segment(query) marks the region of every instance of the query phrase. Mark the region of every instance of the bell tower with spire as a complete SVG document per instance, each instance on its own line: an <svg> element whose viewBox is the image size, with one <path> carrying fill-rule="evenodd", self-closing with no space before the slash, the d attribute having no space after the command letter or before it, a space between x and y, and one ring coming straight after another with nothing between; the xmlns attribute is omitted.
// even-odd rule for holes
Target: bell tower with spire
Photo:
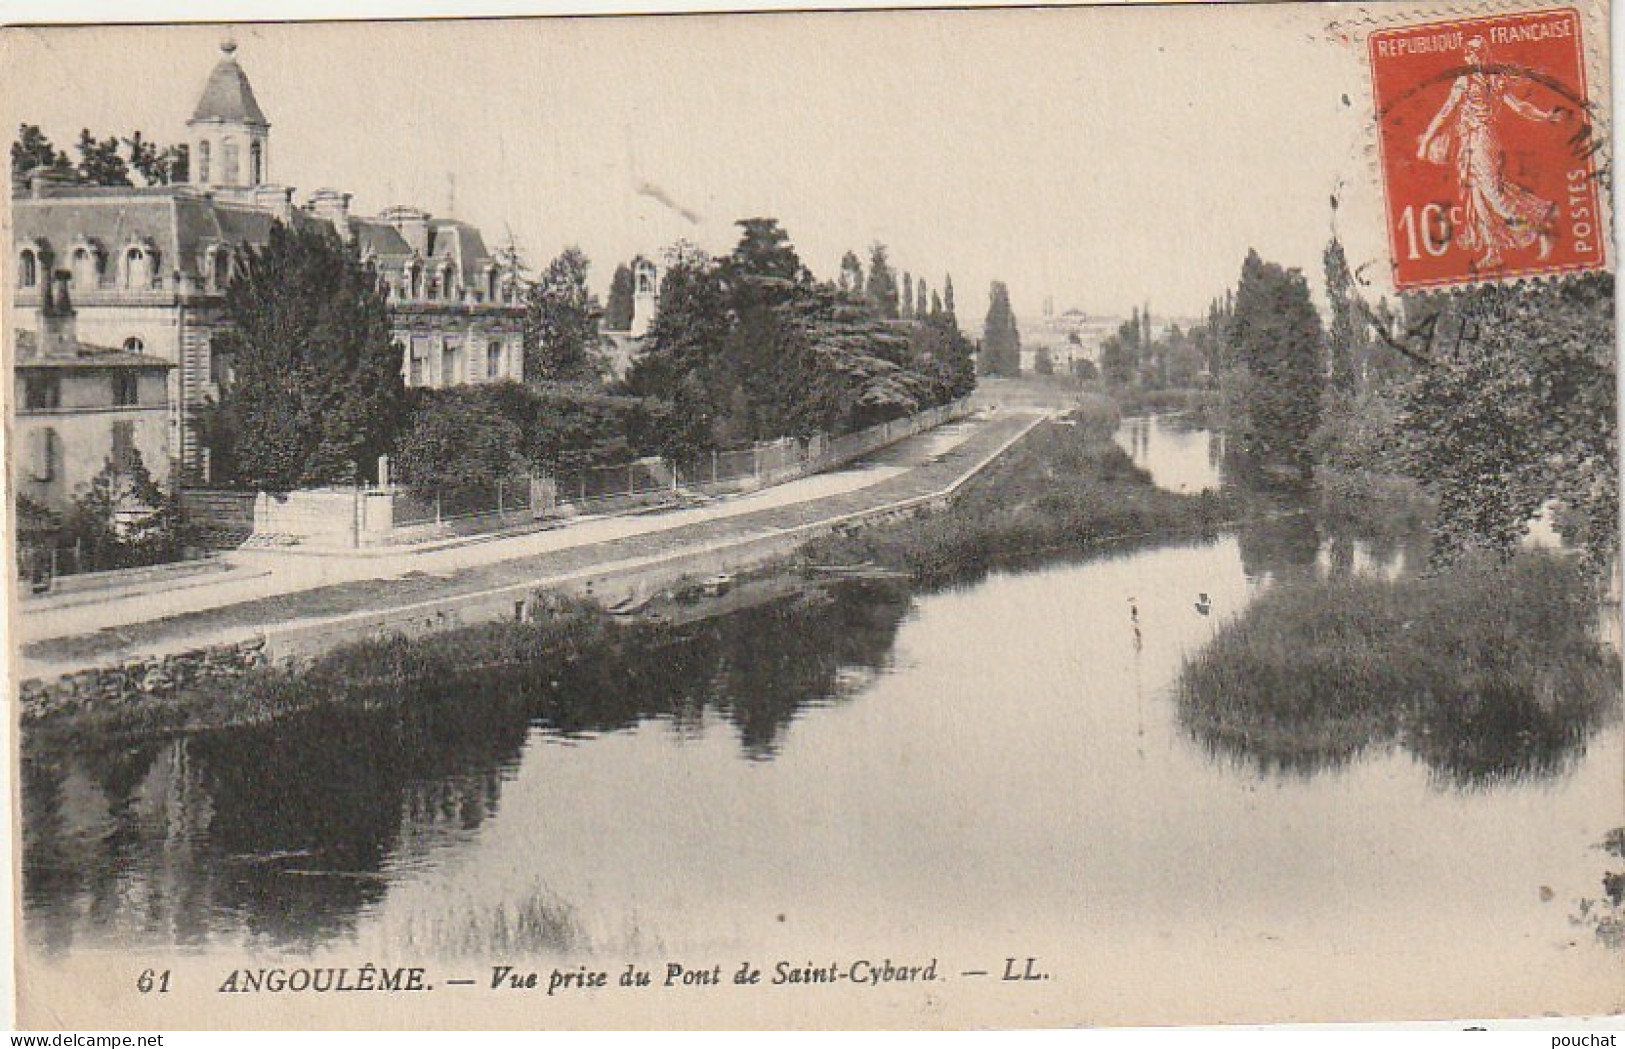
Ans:
<svg viewBox="0 0 1625 1049"><path fill-rule="evenodd" d="M268 141L270 126L255 97L247 77L235 58L237 44L229 39L221 44L222 56L209 76L188 127L190 182L211 189L238 189L251 191L269 181Z"/></svg>

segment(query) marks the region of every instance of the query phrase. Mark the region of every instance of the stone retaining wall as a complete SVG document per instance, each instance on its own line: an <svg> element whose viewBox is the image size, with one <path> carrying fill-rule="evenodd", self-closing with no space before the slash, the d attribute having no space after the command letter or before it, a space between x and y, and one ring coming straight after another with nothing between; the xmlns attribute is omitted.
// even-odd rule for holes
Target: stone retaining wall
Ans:
<svg viewBox="0 0 1625 1049"><path fill-rule="evenodd" d="M25 724L50 716L107 709L168 694L190 686L234 679L266 663L264 637L254 637L236 643L222 644L173 654L131 660L119 665L88 669L47 682L37 678L23 681L19 688L20 720Z"/></svg>

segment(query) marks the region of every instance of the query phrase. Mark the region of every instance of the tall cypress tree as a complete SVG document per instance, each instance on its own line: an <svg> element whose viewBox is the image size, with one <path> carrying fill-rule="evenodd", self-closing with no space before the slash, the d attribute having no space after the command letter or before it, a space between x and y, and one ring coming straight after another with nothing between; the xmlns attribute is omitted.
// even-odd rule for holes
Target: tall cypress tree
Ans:
<svg viewBox="0 0 1625 1049"><path fill-rule="evenodd" d="M1239 410L1241 446L1258 462L1291 468L1307 479L1313 469L1309 441L1319 422L1325 381L1322 359L1323 330L1310 298L1307 282L1300 271L1265 262L1253 251L1249 250L1236 291L1229 335L1236 362L1247 372Z"/></svg>
<svg viewBox="0 0 1625 1049"><path fill-rule="evenodd" d="M1016 377L1020 371L1020 340L1006 285L1001 281L991 283L989 309L985 320L982 344L981 369L982 373Z"/></svg>
<svg viewBox="0 0 1625 1049"><path fill-rule="evenodd" d="M881 316L890 320L899 316L899 293L895 275L889 264L887 250L884 244L877 242L871 246L869 272L865 291Z"/></svg>
<svg viewBox="0 0 1625 1049"><path fill-rule="evenodd" d="M634 314L634 280L632 271L629 265L623 263L618 265L613 275L605 308L604 329L611 331L622 332L630 329Z"/></svg>

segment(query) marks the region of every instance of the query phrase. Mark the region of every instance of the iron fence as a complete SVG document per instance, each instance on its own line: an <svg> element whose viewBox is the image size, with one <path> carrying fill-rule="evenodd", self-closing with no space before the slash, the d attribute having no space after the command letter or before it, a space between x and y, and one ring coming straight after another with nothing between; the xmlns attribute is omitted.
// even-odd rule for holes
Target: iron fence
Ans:
<svg viewBox="0 0 1625 1049"><path fill-rule="evenodd" d="M492 484L464 486L454 490L421 491L402 486L394 491L392 520L396 527L452 521L494 514L528 511L532 509L536 486L530 477L498 480Z"/></svg>

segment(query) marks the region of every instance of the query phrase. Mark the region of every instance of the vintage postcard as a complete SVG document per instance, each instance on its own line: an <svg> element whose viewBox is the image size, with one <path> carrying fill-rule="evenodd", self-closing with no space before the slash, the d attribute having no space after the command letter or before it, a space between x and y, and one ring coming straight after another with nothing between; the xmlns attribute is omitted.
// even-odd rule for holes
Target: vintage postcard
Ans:
<svg viewBox="0 0 1625 1049"><path fill-rule="evenodd" d="M1597 1016L1625 1010L1625 742L1622 738L1610 25L1603 1L1292 3L3 27L0 102L11 139L3 300L17 1017L24 1028L969 1028Z"/></svg>

